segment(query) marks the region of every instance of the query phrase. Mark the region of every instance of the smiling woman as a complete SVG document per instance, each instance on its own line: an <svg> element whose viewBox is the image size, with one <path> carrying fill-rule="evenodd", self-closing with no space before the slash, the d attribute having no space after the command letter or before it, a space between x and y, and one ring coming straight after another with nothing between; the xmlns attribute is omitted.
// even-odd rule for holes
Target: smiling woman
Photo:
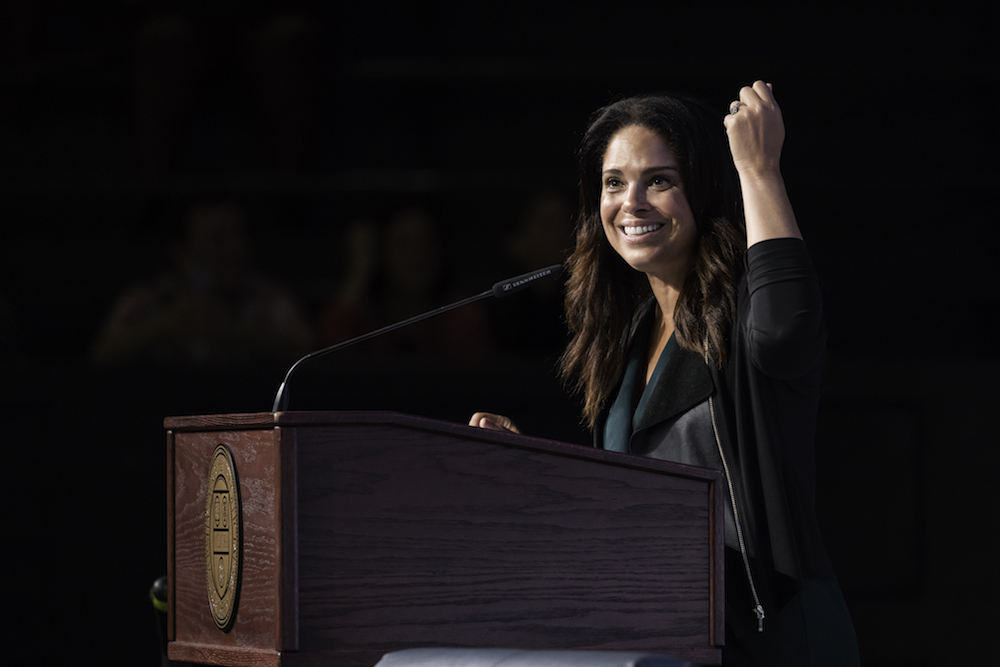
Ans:
<svg viewBox="0 0 1000 667"><path fill-rule="evenodd" d="M645 273L650 279L679 288L682 284L693 254L696 235L696 225L681 182L678 162L673 152L655 131L634 124L618 131L609 143L603 162L603 179L600 213L605 233L613 248L633 269Z"/></svg>
<svg viewBox="0 0 1000 667"><path fill-rule="evenodd" d="M693 258L696 235L696 225L681 182L678 162L673 152L656 132L646 127L631 125L620 129L610 140L603 160L602 187L600 214L604 232L612 248L631 268L646 275L660 305L657 311L655 333L650 340L650 351L645 373L645 382L649 382L658 359L674 332L673 316L678 296Z"/></svg>
<svg viewBox="0 0 1000 667"><path fill-rule="evenodd" d="M652 309L655 333L650 338L645 377L648 381L663 349L673 335L678 346L701 354L721 366L729 353L726 341L736 307L736 290L741 268L740 255L745 247L738 183L718 114L694 97L676 94L625 99L598 111L580 146L581 215L577 224L577 244L568 262L567 321L573 336L563 359L562 372L584 396L584 419L593 428L622 376L628 359L621 353L622 332L630 329L635 312L654 294L657 307ZM633 234L625 227L662 226L644 234Z"/></svg>
<svg viewBox="0 0 1000 667"><path fill-rule="evenodd" d="M742 89L728 117L686 95L663 95L624 99L597 112L580 148L580 207L574 252L567 262L566 318L573 338L561 360L562 375L584 396L584 421L592 428L595 447L721 470L726 481L726 636L723 665L851 666L860 664L853 625L819 535L814 509L815 490L814 447L821 361L826 339L819 287L784 188L779 163L785 128L770 85L759 81ZM470 424L503 430L516 430L506 417L477 412Z"/></svg>

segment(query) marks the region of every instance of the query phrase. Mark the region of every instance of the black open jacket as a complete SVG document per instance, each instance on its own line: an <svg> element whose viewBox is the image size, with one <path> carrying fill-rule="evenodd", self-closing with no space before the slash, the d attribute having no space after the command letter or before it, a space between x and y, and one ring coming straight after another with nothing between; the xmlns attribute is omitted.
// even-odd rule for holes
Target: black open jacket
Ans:
<svg viewBox="0 0 1000 667"><path fill-rule="evenodd" d="M755 244L744 253L745 271L739 286L738 313L730 333L728 358L723 369L707 365L699 354L679 348L675 351L632 437L631 452L665 458L656 441L678 416L705 404L712 395L719 435L732 478L755 586L767 614L778 612L808 577L833 577L817 526L815 515L815 431L820 389L820 372L826 339L819 284L803 242L797 239L774 239ZM727 621L739 635L756 630L754 604L732 527L727 525ZM652 314L655 301L651 299L636 313L631 336ZM594 429L595 446L602 447L606 407ZM732 522L732 513L727 509L727 524Z"/></svg>

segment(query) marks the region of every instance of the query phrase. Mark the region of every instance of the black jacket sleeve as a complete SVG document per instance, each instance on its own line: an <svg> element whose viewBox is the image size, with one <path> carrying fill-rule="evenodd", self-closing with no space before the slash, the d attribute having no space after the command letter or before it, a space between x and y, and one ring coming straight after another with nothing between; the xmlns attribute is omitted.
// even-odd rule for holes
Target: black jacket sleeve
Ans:
<svg viewBox="0 0 1000 667"><path fill-rule="evenodd" d="M826 343L826 337L822 314L823 306L819 283L803 242L799 239L787 238L761 242L750 247L745 254L749 307L742 323L750 359L761 372L778 379L791 379L807 373L818 365Z"/></svg>

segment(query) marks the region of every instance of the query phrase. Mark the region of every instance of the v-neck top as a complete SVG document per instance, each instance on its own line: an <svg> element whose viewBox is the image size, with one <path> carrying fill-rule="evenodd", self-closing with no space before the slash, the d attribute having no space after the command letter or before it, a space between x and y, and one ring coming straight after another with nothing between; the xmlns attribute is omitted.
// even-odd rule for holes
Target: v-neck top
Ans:
<svg viewBox="0 0 1000 667"><path fill-rule="evenodd" d="M611 451L628 452L631 438L647 408L655 387L661 378L669 360L677 346L673 332L661 352L648 383L644 383L646 363L646 352L649 348L652 323L641 328L636 335L617 396L611 405L604 428L604 448Z"/></svg>
<svg viewBox="0 0 1000 667"><path fill-rule="evenodd" d="M682 349L673 333L658 358L648 383L644 383L647 360L646 356L655 325L653 314L654 302L645 309L633 333L625 369L619 387L609 406L601 434L600 445L603 449L721 470L722 463L713 429L709 400L715 391L711 373L704 359L698 353Z"/></svg>

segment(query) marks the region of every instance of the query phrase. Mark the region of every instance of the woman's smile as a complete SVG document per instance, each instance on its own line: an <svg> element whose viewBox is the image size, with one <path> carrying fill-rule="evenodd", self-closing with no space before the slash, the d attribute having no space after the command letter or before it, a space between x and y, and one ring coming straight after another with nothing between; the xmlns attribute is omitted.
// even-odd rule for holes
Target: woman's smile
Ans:
<svg viewBox="0 0 1000 667"><path fill-rule="evenodd" d="M626 224L619 227L628 238L638 240L644 240L652 234L665 226L661 223L633 225Z"/></svg>

